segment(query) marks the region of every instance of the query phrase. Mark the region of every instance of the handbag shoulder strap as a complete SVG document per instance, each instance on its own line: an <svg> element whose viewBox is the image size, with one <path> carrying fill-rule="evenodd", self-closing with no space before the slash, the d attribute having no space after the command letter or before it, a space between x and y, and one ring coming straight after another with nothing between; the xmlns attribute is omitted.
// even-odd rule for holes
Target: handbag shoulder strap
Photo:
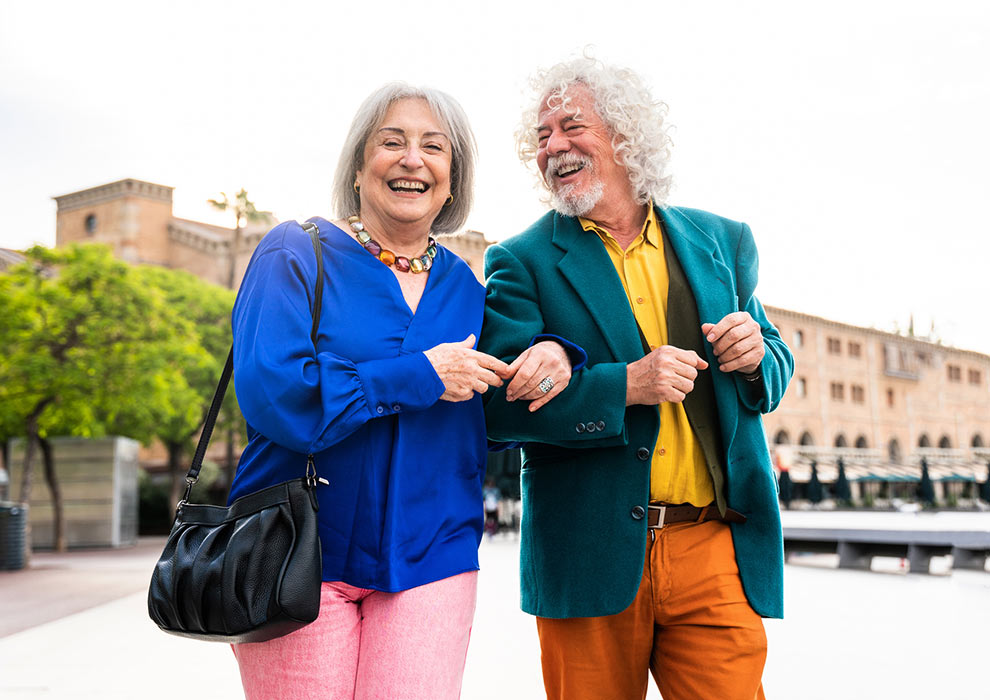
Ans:
<svg viewBox="0 0 990 700"><path fill-rule="evenodd" d="M185 494L181 502L187 501L193 485L197 482L205 455L233 370L233 344L230 349L201 434L191 465L186 477L187 486ZM318 226L310 220L301 224L303 228L310 236L316 257L317 269L314 298L312 308L312 317L311 338L315 349L322 306L322 298L324 277L323 272L323 258Z"/></svg>

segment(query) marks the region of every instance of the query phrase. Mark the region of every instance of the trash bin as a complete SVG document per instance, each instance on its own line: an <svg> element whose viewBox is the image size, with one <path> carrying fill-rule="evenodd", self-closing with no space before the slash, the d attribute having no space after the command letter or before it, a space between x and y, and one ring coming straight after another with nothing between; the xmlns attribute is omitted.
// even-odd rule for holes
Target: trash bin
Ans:
<svg viewBox="0 0 990 700"><path fill-rule="evenodd" d="M18 570L25 567L25 544L28 509L24 504L5 502L0 502L0 570Z"/></svg>

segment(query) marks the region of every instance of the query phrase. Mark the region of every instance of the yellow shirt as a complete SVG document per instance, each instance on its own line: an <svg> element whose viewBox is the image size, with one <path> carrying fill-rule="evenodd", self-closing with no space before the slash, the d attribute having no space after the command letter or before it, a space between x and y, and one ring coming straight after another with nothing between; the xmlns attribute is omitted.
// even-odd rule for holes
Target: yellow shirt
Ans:
<svg viewBox="0 0 990 700"><path fill-rule="evenodd" d="M610 233L583 217L580 222L585 231L594 231L601 238L621 280L636 320L652 351L667 343L668 336L666 314L669 282L662 238L654 210L651 205L641 233L624 251ZM715 500L714 489L701 448L695 437L682 403L659 403L660 429L651 464L650 499L676 503L687 502L697 506L705 506Z"/></svg>

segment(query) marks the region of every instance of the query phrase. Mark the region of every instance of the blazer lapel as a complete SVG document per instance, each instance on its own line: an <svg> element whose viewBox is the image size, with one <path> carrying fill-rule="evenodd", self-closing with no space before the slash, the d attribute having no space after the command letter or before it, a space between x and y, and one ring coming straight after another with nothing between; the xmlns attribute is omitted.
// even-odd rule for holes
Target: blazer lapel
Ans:
<svg viewBox="0 0 990 700"><path fill-rule="evenodd" d="M583 230L575 218L562 216L555 213L553 219L554 229L552 235L553 243L566 252L558 264L558 268L574 289L591 315L616 360L630 362L641 358L644 354L636 322L621 282L607 253L597 235ZM577 338L569 340L580 342Z"/></svg>
<svg viewBox="0 0 990 700"><path fill-rule="evenodd" d="M696 300L700 323L716 323L728 314L738 310L738 301L732 281L732 274L723 262L713 239L676 208L671 207L664 209L657 209L656 213L662 220L670 242L679 261Z"/></svg>

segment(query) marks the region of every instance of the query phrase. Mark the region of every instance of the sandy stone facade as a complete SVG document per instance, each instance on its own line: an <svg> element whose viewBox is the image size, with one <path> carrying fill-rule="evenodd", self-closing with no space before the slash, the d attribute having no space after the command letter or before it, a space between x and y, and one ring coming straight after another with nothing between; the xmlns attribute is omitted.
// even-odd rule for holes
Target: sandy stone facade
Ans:
<svg viewBox="0 0 990 700"><path fill-rule="evenodd" d="M861 482L860 494L854 487L853 498L909 496L919 477L922 458L929 464L932 478L944 487L935 495L948 500L972 497L973 483L986 480L990 446L990 355L949 347L922 337L902 335L844 324L784 309L767 307L767 313L795 355L795 374L779 409L764 417L767 436L781 467L790 468L792 479L799 482L808 480L811 460L816 461L822 482L834 481L839 457L843 459L849 480Z"/></svg>
<svg viewBox="0 0 990 700"><path fill-rule="evenodd" d="M134 179L126 179L57 197L56 245L60 246L75 242L105 243L112 246L117 256L129 262L155 264L188 271L210 282L223 286L227 284L234 233L233 229L177 218L172 213L172 188ZM235 280L239 283L253 250L266 231L277 222L271 217L267 222L249 224L242 232L235 259Z"/></svg>

